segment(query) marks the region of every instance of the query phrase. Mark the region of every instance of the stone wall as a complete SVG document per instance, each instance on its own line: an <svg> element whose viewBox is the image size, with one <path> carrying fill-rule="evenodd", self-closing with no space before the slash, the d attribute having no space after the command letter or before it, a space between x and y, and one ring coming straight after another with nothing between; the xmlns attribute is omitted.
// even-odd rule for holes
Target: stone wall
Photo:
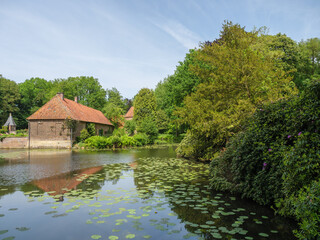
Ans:
<svg viewBox="0 0 320 240"><path fill-rule="evenodd" d="M5 138L0 141L0 148L28 148L28 137L10 137L6 138Z"/></svg>

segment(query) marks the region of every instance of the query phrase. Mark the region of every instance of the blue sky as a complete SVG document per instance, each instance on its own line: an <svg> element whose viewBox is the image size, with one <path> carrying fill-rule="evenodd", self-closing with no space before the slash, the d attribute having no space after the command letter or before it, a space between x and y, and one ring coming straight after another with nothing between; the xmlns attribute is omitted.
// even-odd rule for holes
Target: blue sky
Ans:
<svg viewBox="0 0 320 240"><path fill-rule="evenodd" d="M92 76L97 77L104 88L116 87L124 97L132 98L142 87L154 88L158 82L173 73L178 62L183 60L189 49L198 47L199 42L217 39L224 20L230 20L243 26L249 31L254 27L267 26L270 34L284 33L296 41L320 36L320 0L314 0L198 0L67 0L0 0L0 74L7 78L17 82L21 82L32 77L40 77L50 80L72 76Z"/></svg>

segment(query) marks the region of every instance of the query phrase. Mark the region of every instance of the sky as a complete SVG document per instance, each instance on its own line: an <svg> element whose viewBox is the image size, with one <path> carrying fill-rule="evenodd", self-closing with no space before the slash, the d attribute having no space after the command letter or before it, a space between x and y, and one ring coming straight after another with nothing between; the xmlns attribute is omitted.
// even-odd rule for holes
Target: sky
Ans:
<svg viewBox="0 0 320 240"><path fill-rule="evenodd" d="M320 37L320 0L139 0L0 0L0 73L4 77L19 83L34 77L39 77L48 80L78 76L92 76L98 79L103 88L108 89L116 87L125 98L132 98L142 88L155 88L157 83L173 73L179 61L183 61L186 54L191 49L197 48L201 42L211 41L219 37L224 20L229 20L240 25L250 32L255 27L266 26L269 30L269 34L283 33L298 42L309 38Z"/></svg>

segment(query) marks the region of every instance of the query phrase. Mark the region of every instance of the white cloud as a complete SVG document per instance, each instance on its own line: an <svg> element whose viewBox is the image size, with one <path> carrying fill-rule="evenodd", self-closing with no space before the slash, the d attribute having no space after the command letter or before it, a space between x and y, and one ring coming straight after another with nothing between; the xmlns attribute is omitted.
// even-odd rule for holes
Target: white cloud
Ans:
<svg viewBox="0 0 320 240"><path fill-rule="evenodd" d="M185 47L185 48L190 49L197 47L199 43L201 38L195 33L190 30L179 22L173 20L169 20L164 23L154 23L155 25L164 31L168 34Z"/></svg>

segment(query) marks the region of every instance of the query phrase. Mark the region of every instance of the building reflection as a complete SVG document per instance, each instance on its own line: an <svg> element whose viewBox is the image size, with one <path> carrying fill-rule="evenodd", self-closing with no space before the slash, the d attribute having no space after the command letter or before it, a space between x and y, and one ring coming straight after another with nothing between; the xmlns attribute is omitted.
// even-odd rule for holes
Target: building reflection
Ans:
<svg viewBox="0 0 320 240"><path fill-rule="evenodd" d="M68 192L72 190L76 190L78 186L79 185L92 175L102 170L104 168L101 166L97 167L94 167L80 170L75 172L71 172L50 177L36 180L35 179L32 183L40 189L52 196L57 196L61 202L62 200L63 202L63 195Z"/></svg>

